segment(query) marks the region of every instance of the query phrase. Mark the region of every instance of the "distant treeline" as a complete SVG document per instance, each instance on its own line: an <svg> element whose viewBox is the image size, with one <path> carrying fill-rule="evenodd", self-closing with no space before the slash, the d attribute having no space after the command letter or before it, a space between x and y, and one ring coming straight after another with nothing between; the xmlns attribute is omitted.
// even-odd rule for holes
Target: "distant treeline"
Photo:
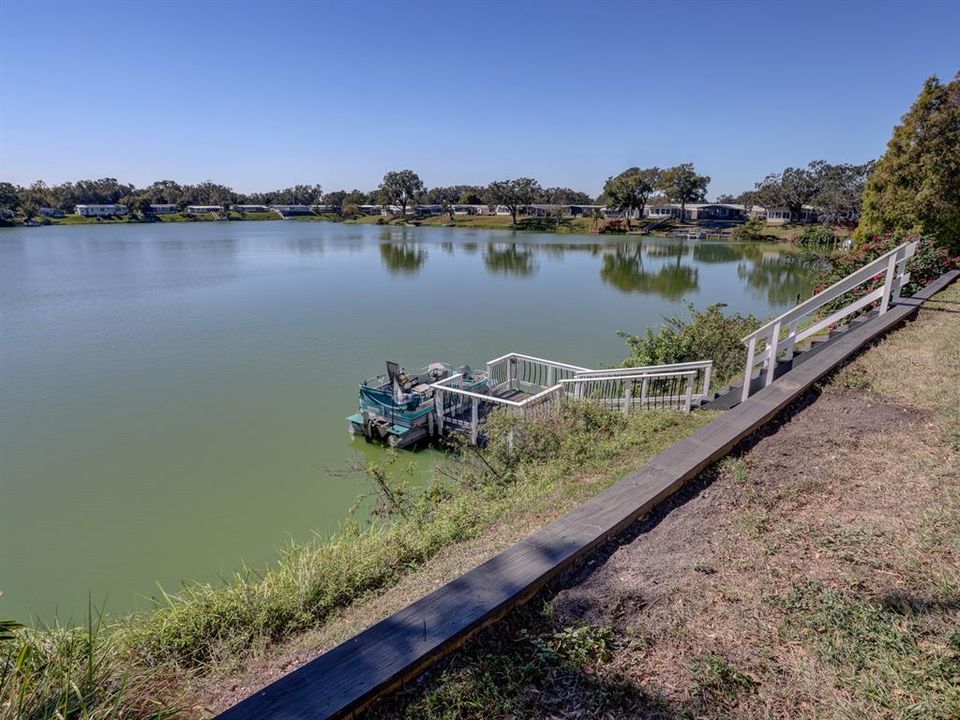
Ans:
<svg viewBox="0 0 960 720"><path fill-rule="evenodd" d="M160 180L142 188L110 178L49 185L39 180L25 187L0 181L0 211L29 219L43 208L54 208L71 213L77 204L123 204L135 212L145 212L150 204L170 204L182 209L191 205L326 205L345 215L356 214L360 206L368 204L389 204L407 207L415 203L442 205L503 205L513 210L527 204L578 205L601 205L642 212L645 204L661 202L689 203L705 201L710 177L698 174L691 162L666 169L632 167L606 179L603 193L596 197L567 187L542 187L536 179L524 178L496 181L483 185L458 185L427 188L417 174L410 170L388 172L377 189L369 191L355 189L324 192L320 184L302 184L278 190L246 194L212 181L186 185L170 180ZM825 209L824 220L837 221L858 216L860 197L873 163L861 165L834 165L816 160L806 168L789 168L764 178L754 189L736 196L724 195L717 198L718 202L788 208L796 212L809 203Z"/></svg>

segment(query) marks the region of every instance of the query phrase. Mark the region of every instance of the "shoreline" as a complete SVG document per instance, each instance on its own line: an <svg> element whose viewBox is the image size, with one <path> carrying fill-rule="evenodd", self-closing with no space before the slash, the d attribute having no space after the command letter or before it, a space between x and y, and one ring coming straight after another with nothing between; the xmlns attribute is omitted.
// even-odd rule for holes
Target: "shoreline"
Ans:
<svg viewBox="0 0 960 720"><path fill-rule="evenodd" d="M581 236L606 241L616 239L629 240L647 238L672 239L688 239L657 229L647 234L614 232L602 233L590 227L593 221L589 218L566 218L558 224L550 218L520 218L515 228L509 216L457 216L452 224L447 216L434 216L411 222L385 221L384 216L364 216L356 218L344 218L328 215L294 216L280 219L273 213L230 213L231 218L223 219L212 216L188 216L178 213L149 220L130 218L91 218L69 215L64 218L47 218L33 225L10 223L0 224L0 230L31 227L122 225L136 225L229 222L328 222L349 225L371 225L383 227L505 231L514 234L543 234ZM741 240L731 237L701 238L697 239L736 244L757 244L800 253L805 250L794 243L794 237L805 226L783 225L767 227L769 235L763 240ZM709 233L711 229L693 225L670 225L667 230ZM644 227L638 224L637 229Z"/></svg>

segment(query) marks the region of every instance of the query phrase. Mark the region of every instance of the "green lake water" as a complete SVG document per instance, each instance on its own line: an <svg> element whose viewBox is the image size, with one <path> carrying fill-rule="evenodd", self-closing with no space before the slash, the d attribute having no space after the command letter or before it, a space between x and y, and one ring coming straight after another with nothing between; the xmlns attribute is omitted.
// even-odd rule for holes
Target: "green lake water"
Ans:
<svg viewBox="0 0 960 720"><path fill-rule="evenodd" d="M148 606L159 585L173 590L184 580L215 581L244 562L263 567L284 543L337 529L366 484L341 471L357 453L381 454L382 450L348 438L344 417L356 409L356 384L392 359L411 369L435 360L481 367L486 359L514 351L590 366L618 364L626 352L617 330L639 332L695 305L726 302L731 310L768 316L810 292L810 275L795 258L768 246L643 238L600 238L437 228L388 228L330 223L253 222L55 227L0 229L0 592L0 617L80 619L90 599L115 613ZM425 476L436 452L409 455Z"/></svg>

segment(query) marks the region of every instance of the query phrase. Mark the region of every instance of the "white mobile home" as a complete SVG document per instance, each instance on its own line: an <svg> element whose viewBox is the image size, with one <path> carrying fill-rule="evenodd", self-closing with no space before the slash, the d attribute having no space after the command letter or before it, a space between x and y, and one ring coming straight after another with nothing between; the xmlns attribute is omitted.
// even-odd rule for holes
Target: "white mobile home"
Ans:
<svg viewBox="0 0 960 720"><path fill-rule="evenodd" d="M222 206L210 205L191 205L184 210L188 214L201 214L218 213L223 211Z"/></svg>
<svg viewBox="0 0 960 720"><path fill-rule="evenodd" d="M173 214L177 211L175 204L149 204L149 213L154 215Z"/></svg>
<svg viewBox="0 0 960 720"><path fill-rule="evenodd" d="M270 209L283 215L298 215L311 214L312 211L310 205L294 204L278 204L270 206Z"/></svg>
<svg viewBox="0 0 960 720"><path fill-rule="evenodd" d="M235 205L230 206L232 211L242 213L257 213L270 212L270 208L265 205Z"/></svg>
<svg viewBox="0 0 960 720"><path fill-rule="evenodd" d="M129 212L127 206L119 204L84 204L75 206L75 214L79 216L88 217L99 217L120 216L125 215Z"/></svg>

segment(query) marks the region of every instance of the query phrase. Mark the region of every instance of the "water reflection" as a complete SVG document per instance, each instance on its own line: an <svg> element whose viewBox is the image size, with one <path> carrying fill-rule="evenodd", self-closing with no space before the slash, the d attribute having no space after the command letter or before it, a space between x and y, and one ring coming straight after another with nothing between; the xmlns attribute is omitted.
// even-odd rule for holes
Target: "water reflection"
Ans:
<svg viewBox="0 0 960 720"><path fill-rule="evenodd" d="M600 277L604 283L624 293L655 294L673 302L700 289L700 269L706 266L735 265L737 277L755 296L777 306L795 303L798 294L805 294L810 282L810 271L800 258L763 245L744 244L672 242L648 239L642 242L629 241L612 244L584 243L557 243L489 242L481 246L474 242L457 243L445 241L437 245L444 255L474 254L482 250L483 264L488 273L519 278L532 277L540 271L539 261L563 262L567 252L589 258L600 256ZM428 258L428 245L413 238L411 233L401 230L382 233L379 248L382 261L388 272L395 275L416 276L422 271ZM324 248L322 242L307 242L297 246L298 252L320 252Z"/></svg>
<svg viewBox="0 0 960 720"><path fill-rule="evenodd" d="M506 244L488 243L483 257L485 266L490 273L497 274L514 275L523 277L533 275L537 270L533 251L530 246L519 247L514 243Z"/></svg>
<svg viewBox="0 0 960 720"><path fill-rule="evenodd" d="M781 305L794 304L807 293L811 283L812 271L801 258L791 255L780 255L772 252L768 254L764 253L751 263L741 262L737 269L738 277L745 281L748 287L766 299L771 305Z"/></svg>
<svg viewBox="0 0 960 720"><path fill-rule="evenodd" d="M600 272L603 281L624 293L656 294L672 300L678 300L688 293L698 288L698 270L681 262L685 249L681 246L674 248L675 262L663 264L654 270L644 268L641 245L624 244L616 247L613 252L604 255Z"/></svg>
<svg viewBox="0 0 960 720"><path fill-rule="evenodd" d="M419 273L427 259L427 253L418 243L380 243L380 252L383 263L391 274L414 276Z"/></svg>
<svg viewBox="0 0 960 720"><path fill-rule="evenodd" d="M742 244L698 243L693 249L693 257L698 262L706 264L733 263L744 259L757 260L761 258L764 252L762 246Z"/></svg>

